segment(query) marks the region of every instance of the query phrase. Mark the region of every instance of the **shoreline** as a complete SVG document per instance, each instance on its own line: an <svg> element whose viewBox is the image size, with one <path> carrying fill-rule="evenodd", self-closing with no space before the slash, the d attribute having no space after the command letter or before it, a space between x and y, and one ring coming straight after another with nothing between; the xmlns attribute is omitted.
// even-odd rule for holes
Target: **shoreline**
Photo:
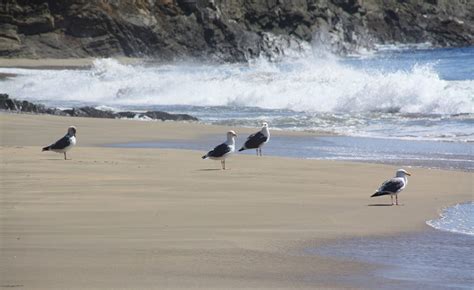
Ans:
<svg viewBox="0 0 474 290"><path fill-rule="evenodd" d="M111 148L97 147L102 144L132 141L189 140L208 134L223 134L228 127L172 122L138 122L126 120L30 115L0 114L0 153L2 160L2 199L0 217L4 222L1 237L3 250L0 254L5 262L0 268L1 285L23 285L28 288L108 288L121 287L144 288L156 286L190 288L198 287L269 288L352 288L346 281L333 281L324 277L334 273L343 274L365 273L370 263L344 262L329 258L297 255L292 251L307 243L320 244L352 237L388 236L427 230L426 220L435 218L446 205L463 202L472 198L472 173L415 168L408 188L401 195L402 207L368 206L372 204L385 204L388 199L369 200L369 194L385 177L393 174L394 167L377 164L295 159L281 157L237 155L229 159L229 171L216 170L219 163L199 160L202 152L189 150ZM72 160L64 161L59 154L40 152L40 148L61 136L69 124L78 127L78 145L68 155ZM251 128L239 128L238 135L254 132ZM280 136L287 136L286 132L275 132Z"/></svg>
<svg viewBox="0 0 474 290"><path fill-rule="evenodd" d="M469 270L474 265L470 256L465 254L466 250L474 246L474 239L469 235L439 230L431 227L421 231L387 236L375 236L341 239L320 245L307 247L304 251L306 254L333 258L342 261L354 261L364 263L373 266L368 268L366 273L353 275L349 280L355 285L364 289L438 289L467 289L471 286L472 275ZM342 276L336 276L333 280L348 280Z"/></svg>
<svg viewBox="0 0 474 290"><path fill-rule="evenodd" d="M312 160L327 160L373 164L380 164L403 167L416 168L436 169L465 172L474 172L472 157L467 153L471 148L469 144L463 143L446 143L434 141L419 141L376 138L308 133L301 131L290 131L280 130L278 135L272 135L277 131L272 129L271 146L265 146L264 151L265 156ZM103 147L116 148L133 148L180 149L201 151L214 146L221 138L220 134L212 134L189 140L174 140L150 141L104 144ZM254 150L247 150L237 154L254 155ZM303 132L298 135L290 135L286 132ZM373 150L373 148L385 148L382 150ZM241 136L238 144L243 141ZM438 150L435 156L433 150Z"/></svg>

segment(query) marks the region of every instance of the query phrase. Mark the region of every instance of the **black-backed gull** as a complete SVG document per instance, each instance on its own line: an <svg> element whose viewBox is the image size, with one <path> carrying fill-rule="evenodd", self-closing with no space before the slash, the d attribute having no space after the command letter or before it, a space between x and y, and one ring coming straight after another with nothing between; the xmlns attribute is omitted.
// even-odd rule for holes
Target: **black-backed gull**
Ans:
<svg viewBox="0 0 474 290"><path fill-rule="evenodd" d="M268 142L270 138L270 134L267 123L263 123L262 125L262 129L258 132L251 135L247 138L247 140L243 146L239 150L239 152L244 150L251 149L256 149L257 155L258 157L258 155L262 156L262 146Z"/></svg>
<svg viewBox="0 0 474 290"><path fill-rule="evenodd" d="M59 153L64 153L64 157L65 161L67 159L66 152L70 150L76 143L76 129L73 125L68 128L67 134L53 144L50 145L43 148L42 151L51 151Z"/></svg>
<svg viewBox="0 0 474 290"><path fill-rule="evenodd" d="M391 199L392 205L394 205L393 200L393 196L395 196L396 200L396 205L399 205L398 200L398 193L400 193L406 186L408 181L407 178L407 174L408 176L412 175L403 169L398 169L396 172L396 176L384 182L380 187L371 197L381 196L386 195L390 195Z"/></svg>
<svg viewBox="0 0 474 290"><path fill-rule="evenodd" d="M227 132L227 141L217 146L212 150L207 153L207 154L201 157L204 159L208 159L219 160L221 161L222 169L226 170L225 165L225 159L235 151L235 137L238 135L233 131L232 130Z"/></svg>

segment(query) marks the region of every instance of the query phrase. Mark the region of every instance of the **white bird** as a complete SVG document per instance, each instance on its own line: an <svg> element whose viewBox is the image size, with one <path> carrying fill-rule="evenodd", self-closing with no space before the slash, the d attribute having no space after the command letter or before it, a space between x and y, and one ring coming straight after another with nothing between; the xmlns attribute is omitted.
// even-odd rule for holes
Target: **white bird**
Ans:
<svg viewBox="0 0 474 290"><path fill-rule="evenodd" d="M70 150L76 143L76 129L73 125L68 128L67 134L53 144L50 145L43 148L42 147L42 151L51 151L59 153L64 153L64 159L67 160L66 152Z"/></svg>
<svg viewBox="0 0 474 290"><path fill-rule="evenodd" d="M412 175L403 169L398 169L396 172L396 176L384 182L380 187L371 197L381 196L386 195L390 195L391 197L392 205L394 205L393 200L393 196L395 196L396 200L396 205L399 205L398 200L398 195L406 186L408 182L407 175L410 176Z"/></svg>
<svg viewBox="0 0 474 290"><path fill-rule="evenodd" d="M221 162L222 169L226 170L225 165L225 159L235 151L235 137L238 135L233 131L232 130L227 132L227 140L223 143L215 147L213 150L209 151L206 155L202 156L202 159L206 159L209 158L215 160L220 160Z"/></svg>
<svg viewBox="0 0 474 290"><path fill-rule="evenodd" d="M265 121L262 125L262 129L258 132L251 135L247 138L247 140L243 146L239 150L239 152L244 150L251 149L256 149L257 155L258 157L258 155L262 156L262 149L261 149L270 139L270 133L268 127L268 125Z"/></svg>

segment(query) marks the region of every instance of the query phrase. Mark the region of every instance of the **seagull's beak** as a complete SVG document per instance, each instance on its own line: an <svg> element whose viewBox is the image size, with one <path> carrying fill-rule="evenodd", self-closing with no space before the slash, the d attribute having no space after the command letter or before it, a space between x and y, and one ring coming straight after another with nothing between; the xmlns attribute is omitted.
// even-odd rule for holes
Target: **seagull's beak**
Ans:
<svg viewBox="0 0 474 290"><path fill-rule="evenodd" d="M233 136L237 137L237 134L234 133Z"/></svg>
<svg viewBox="0 0 474 290"><path fill-rule="evenodd" d="M411 174L407 172L406 171L406 175L411 176Z"/></svg>

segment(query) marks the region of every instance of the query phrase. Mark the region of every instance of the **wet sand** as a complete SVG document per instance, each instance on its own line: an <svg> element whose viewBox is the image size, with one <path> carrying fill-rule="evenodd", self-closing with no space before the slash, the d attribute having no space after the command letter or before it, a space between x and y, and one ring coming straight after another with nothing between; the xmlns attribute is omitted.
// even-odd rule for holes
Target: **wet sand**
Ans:
<svg viewBox="0 0 474 290"><path fill-rule="evenodd" d="M1 196L0 211L1 230L0 235L0 286L30 289L181 288L352 288L351 281L332 279L370 270L374 265L303 254L303 249L347 238L394 235L421 231L427 228L425 221L434 218L443 207L472 199L472 173L412 168L413 175L407 188L400 196L401 207L386 206L390 198L369 199L371 194L385 178L392 176L396 167L383 165L254 156L237 154L226 162L230 170L218 170L219 162L199 159L205 151L157 149L103 148L104 144L146 141L190 139L235 129L239 135L238 145L252 129L231 128L188 123L92 119L0 113ZM41 152L41 147L63 135L70 124L78 128L78 145L68 155L72 160L63 161L61 153Z"/></svg>

